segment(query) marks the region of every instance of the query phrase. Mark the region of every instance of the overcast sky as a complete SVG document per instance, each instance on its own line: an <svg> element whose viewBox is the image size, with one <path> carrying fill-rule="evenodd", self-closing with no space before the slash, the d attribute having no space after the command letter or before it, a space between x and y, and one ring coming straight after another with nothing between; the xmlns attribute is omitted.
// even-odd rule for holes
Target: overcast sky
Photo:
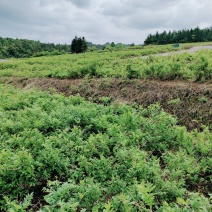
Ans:
<svg viewBox="0 0 212 212"><path fill-rule="evenodd" d="M98 44L103 44L107 42L114 42L142 44L147 35L157 31L161 32L167 30L189 29L198 26L201 28L212 26L212 0L109 0L21 0L0 0L0 37L22 38L36 40L43 42L65 43L70 44L75 35L80 36L85 36L86 40Z"/></svg>

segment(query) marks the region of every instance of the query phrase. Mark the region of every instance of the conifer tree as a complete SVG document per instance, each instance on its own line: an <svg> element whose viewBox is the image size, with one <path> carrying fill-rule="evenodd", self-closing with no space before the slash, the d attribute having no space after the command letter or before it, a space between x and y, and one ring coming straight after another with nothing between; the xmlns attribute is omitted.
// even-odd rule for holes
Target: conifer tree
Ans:
<svg viewBox="0 0 212 212"><path fill-rule="evenodd" d="M157 33L154 35L151 34L147 36L146 40L143 42L147 45L152 44L164 44L177 43L196 42L201 42L212 41L212 27L203 29L201 29L198 27L196 27L196 28L188 30L184 29L185 30L173 31L169 31L168 33L165 31L162 33L155 32Z"/></svg>
<svg viewBox="0 0 212 212"><path fill-rule="evenodd" d="M72 41L71 46L71 52L74 53L82 53L86 52L88 47L87 48L87 43L84 37L81 38L80 36L79 39L76 35L75 37Z"/></svg>

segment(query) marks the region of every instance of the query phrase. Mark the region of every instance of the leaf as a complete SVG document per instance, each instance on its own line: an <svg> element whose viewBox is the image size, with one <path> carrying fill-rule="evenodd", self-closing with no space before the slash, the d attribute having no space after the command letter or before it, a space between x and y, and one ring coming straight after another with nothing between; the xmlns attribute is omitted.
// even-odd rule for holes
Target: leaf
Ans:
<svg viewBox="0 0 212 212"><path fill-rule="evenodd" d="M186 201L182 198L177 198L177 203L180 205L187 205Z"/></svg>
<svg viewBox="0 0 212 212"><path fill-rule="evenodd" d="M98 212L99 210L98 211L99 207L100 206L93 206L92 211L93 212Z"/></svg>

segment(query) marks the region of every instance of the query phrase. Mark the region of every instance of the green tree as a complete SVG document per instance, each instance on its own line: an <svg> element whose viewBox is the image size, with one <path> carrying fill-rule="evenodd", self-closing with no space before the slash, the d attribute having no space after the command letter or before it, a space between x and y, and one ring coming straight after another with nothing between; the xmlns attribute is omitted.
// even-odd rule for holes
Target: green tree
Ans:
<svg viewBox="0 0 212 212"><path fill-rule="evenodd" d="M88 48L87 41L86 43L85 37L82 37L82 44L81 42L82 48L82 52L86 52Z"/></svg>
<svg viewBox="0 0 212 212"><path fill-rule="evenodd" d="M16 57L17 53L17 50L14 44L10 45L7 49L8 53L9 53L10 57Z"/></svg>
<svg viewBox="0 0 212 212"><path fill-rule="evenodd" d="M176 30L167 32L165 31L161 33L156 32L156 34L154 35L149 34L144 42L146 45L151 44L161 44L178 43L195 42L199 42L212 41L212 35L211 37L212 31L212 27L203 29L201 29L198 27L197 27L193 29L186 29L175 31Z"/></svg>
<svg viewBox="0 0 212 212"><path fill-rule="evenodd" d="M114 48L116 46L114 42L113 41L110 45L112 45L110 46Z"/></svg>
<svg viewBox="0 0 212 212"><path fill-rule="evenodd" d="M79 39L76 35L75 37L72 41L71 46L71 52L74 53L82 53L86 52L88 48L87 43L84 37L81 38L80 36Z"/></svg>

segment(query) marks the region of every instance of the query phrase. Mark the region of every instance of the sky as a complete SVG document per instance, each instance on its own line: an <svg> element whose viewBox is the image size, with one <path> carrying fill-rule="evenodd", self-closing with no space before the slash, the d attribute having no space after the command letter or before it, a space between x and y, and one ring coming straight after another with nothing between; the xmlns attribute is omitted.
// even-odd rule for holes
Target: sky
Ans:
<svg viewBox="0 0 212 212"><path fill-rule="evenodd" d="M109 0L20 0L0 0L0 37L18 38L34 40L40 40L41 42L52 43L70 44L72 40L75 36L81 37L84 36L87 41L97 44L103 44L107 42L111 42L129 44L133 43L142 45L148 34L155 34L157 30L159 32L173 30L188 29L198 27L203 28L212 26L212 0Z"/></svg>

